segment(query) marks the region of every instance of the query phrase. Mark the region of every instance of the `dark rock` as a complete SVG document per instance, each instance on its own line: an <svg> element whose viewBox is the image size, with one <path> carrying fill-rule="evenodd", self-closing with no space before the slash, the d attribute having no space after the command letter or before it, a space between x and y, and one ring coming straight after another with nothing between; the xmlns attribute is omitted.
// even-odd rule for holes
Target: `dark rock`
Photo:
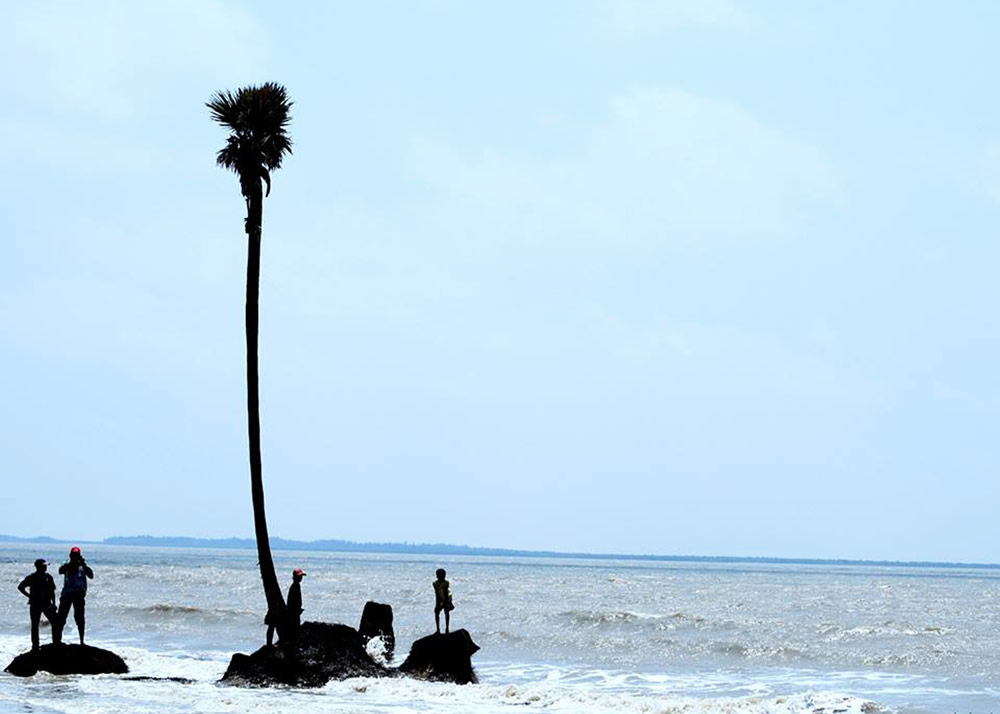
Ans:
<svg viewBox="0 0 1000 714"><path fill-rule="evenodd" d="M39 670L59 675L70 674L123 674L129 672L128 667L118 655L110 651L86 645L64 644L49 644L41 646L39 650L20 654L8 665L5 671L16 676L34 676Z"/></svg>
<svg viewBox="0 0 1000 714"><path fill-rule="evenodd" d="M360 634L354 628L344 625L313 622L305 622L300 626L294 652L286 646L265 646L250 655L235 653L221 681L252 686L266 686L280 684L303 687L319 687L334 679L341 680L353 677L375 677L391 675L391 670L375 662L366 651Z"/></svg>
<svg viewBox="0 0 1000 714"><path fill-rule="evenodd" d="M301 687L320 687L332 680L342 680L354 677L391 677L403 674L420 678L464 684L477 682L470 658L479 648L465 629L448 634L425 637L415 642L406 661L397 669L387 667L375 661L366 651L362 634L347 625L310 622L301 624L293 652L288 646L264 646L251 655L235 653L221 681L240 686L266 686L283 685Z"/></svg>
<svg viewBox="0 0 1000 714"><path fill-rule="evenodd" d="M427 679L455 682L459 684L476 683L477 679L471 664L471 656L480 649L473 641L469 633L464 628L447 634L436 634L414 641L406 661L399 667L399 671L412 676Z"/></svg>
<svg viewBox="0 0 1000 714"><path fill-rule="evenodd" d="M395 642L393 624L393 613L391 605L368 601L364 607L358 630L366 647L369 641L375 637L381 637L384 644L386 659L391 662L394 651Z"/></svg>

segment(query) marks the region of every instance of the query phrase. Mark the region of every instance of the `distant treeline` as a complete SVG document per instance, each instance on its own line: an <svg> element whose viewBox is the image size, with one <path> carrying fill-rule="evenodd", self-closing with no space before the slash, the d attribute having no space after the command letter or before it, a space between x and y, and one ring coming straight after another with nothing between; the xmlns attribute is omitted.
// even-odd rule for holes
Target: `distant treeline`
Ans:
<svg viewBox="0 0 1000 714"><path fill-rule="evenodd" d="M271 539L272 549L279 550L373 553L552 558L710 563L743 563L835 566L872 566L1000 569L1000 564L870 560L790 558L745 556L711 556L593 553L521 550L435 543L431 544L397 543L364 543L335 539L308 541L291 540L275 537ZM215 539L188 537L164 537L140 535L111 537L98 541L73 541L79 543L128 546L233 549L256 549L255 540L246 538L229 538ZM0 542L17 543L70 543L45 536L25 537L0 535Z"/></svg>
<svg viewBox="0 0 1000 714"><path fill-rule="evenodd" d="M273 536L270 540L272 549L279 550L418 554L516 556L546 556L575 557L562 554L492 548L482 548L458 545L442 544L378 543L361 543L347 540L331 539L312 541L289 540ZM118 536L105 539L101 542L110 545L177 547L254 549L257 545L253 539L238 538L210 539L187 537Z"/></svg>

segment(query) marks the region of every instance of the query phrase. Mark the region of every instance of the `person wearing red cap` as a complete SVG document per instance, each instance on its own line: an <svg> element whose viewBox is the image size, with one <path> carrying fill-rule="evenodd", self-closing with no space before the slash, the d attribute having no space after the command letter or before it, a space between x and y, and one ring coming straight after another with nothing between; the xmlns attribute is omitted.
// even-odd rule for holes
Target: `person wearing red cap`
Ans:
<svg viewBox="0 0 1000 714"><path fill-rule="evenodd" d="M94 577L93 571L86 563L78 546L74 546L70 549L69 561L59 567L58 573L64 576L64 581L61 593L58 614L58 637L54 636L54 641L59 641L71 607L72 607L81 645L84 645L85 625L85 599L87 591L87 580Z"/></svg>
<svg viewBox="0 0 1000 714"><path fill-rule="evenodd" d="M306 573L299 567L293 570L293 582L289 587L286 602L286 632L284 636L290 649L294 653L301 621L302 605L301 582Z"/></svg>
<svg viewBox="0 0 1000 714"><path fill-rule="evenodd" d="M44 614L52 627L53 642L58 643L60 634L57 627L58 615L55 605L55 584L53 578L47 571L47 562L42 558L35 560L35 571L24 578L18 586L18 590L28 598L31 627L32 652L39 649L39 628L41 615Z"/></svg>
<svg viewBox="0 0 1000 714"><path fill-rule="evenodd" d="M282 635L286 645L294 650L294 644L297 638L302 610L301 580L306 574L301 568L297 568L293 570L293 581L289 588L286 601L285 629ZM265 618L265 623L267 627L266 644L272 647L275 628L279 623L272 613L268 612Z"/></svg>

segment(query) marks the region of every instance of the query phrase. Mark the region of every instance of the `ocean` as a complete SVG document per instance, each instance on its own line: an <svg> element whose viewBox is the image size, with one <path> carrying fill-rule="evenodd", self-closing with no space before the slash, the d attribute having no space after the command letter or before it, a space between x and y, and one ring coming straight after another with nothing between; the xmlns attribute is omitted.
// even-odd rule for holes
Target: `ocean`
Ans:
<svg viewBox="0 0 1000 714"><path fill-rule="evenodd" d="M314 690L248 690L217 684L233 652L255 651L264 642L264 603L254 551L94 545L83 550L95 574L87 600L87 643L119 652L131 667L130 675L89 677L40 675L26 679L0 674L0 712L89 713L342 712L346 713L429 712L507 713L511 711L718 714L1000 713L1000 569L983 568L473 557L274 551L283 588L295 566L304 568L304 619L346 623L356 627L366 600L390 603L394 609L398 665L414 640L434 631L432 583L436 567L446 567L455 602L452 628L466 628L482 649L472 658L481 683L465 686L400 679L353 679ZM69 549L61 545L0 545L0 581L8 584L0 603L0 657L4 665L30 646L26 600L14 589L38 556L49 560L52 574ZM78 641L71 617L64 639ZM43 623L42 642L51 635Z"/></svg>

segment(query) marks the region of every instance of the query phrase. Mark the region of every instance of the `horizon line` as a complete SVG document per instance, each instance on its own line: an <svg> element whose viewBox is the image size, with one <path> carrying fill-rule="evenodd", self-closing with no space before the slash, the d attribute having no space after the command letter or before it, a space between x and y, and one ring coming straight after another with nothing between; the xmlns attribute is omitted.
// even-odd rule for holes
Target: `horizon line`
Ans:
<svg viewBox="0 0 1000 714"><path fill-rule="evenodd" d="M270 543L275 550L309 550L325 552L345 552L551 558L569 558L595 560L622 560L676 562L710 562L876 566L999 569L1000 563L988 563L953 561L831 558L768 556L699 555L582 552L521 549L439 543L384 542L362 542L331 538L307 541L271 536ZM41 543L65 544L72 543L134 547L152 547L242 549L254 549L255 539L241 537L211 538L188 536L156 536L146 535L112 536L97 540L72 540L42 536L23 537L0 533L0 541L12 544Z"/></svg>

